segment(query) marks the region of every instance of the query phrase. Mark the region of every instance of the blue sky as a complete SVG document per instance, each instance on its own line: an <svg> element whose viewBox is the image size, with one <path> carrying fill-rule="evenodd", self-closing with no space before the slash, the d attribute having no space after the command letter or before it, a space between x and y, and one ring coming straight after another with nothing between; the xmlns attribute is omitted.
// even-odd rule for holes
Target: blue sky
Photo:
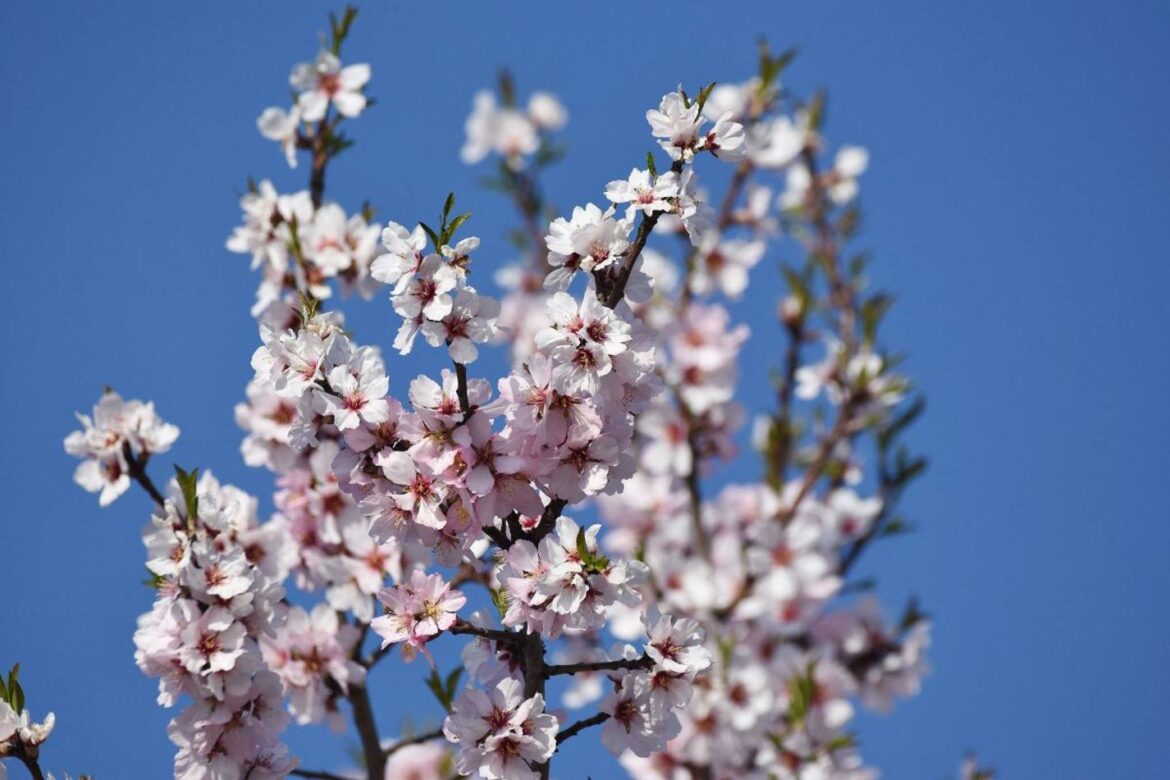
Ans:
<svg viewBox="0 0 1170 780"><path fill-rule="evenodd" d="M808 3L560 5L502 4L369 4L346 48L351 58L372 63L378 105L350 128L359 145L330 170L329 195L352 209L369 197L383 217L406 222L432 214L453 188L485 242L485 264L510 259L504 236L512 214L456 157L472 92L506 64L523 92L542 87L560 95L571 112L570 158L547 177L549 192L562 208L599 198L605 183L639 162L649 144L642 113L672 86L750 76L757 34L803 51L788 80L797 90L830 89L829 139L866 145L873 158L863 183L864 245L876 254L871 278L900 298L885 332L930 400L911 440L933 463L905 505L919 532L874 548L861 573L878 575L890 605L916 592L935 619L934 667L923 693L888 717L861 718L864 754L893 778L943 778L973 746L1010 777L1156 777L1166 773L1162 723L1170 682L1167 663L1170 521L1159 486L1170 469L1166 305L1170 152L1163 139L1170 101L1170 12L1156 2ZM242 465L231 408L242 396L256 337L248 311L255 285L246 261L223 250L246 176L271 176L285 189L302 185L253 127L261 107L285 103L288 67L311 56L329 4L260 2L244 4L42 3L14 0L0 5L1 250L7 283L1 344L9 359L0 405L7 410L0 480L0 666L20 659L34 714L53 708L59 720L44 765L108 778L167 776L173 752L153 690L131 661L134 619L149 606L138 532L150 507L133 493L105 511L73 484L61 440L107 382L130 397L149 398L184 431L173 458L266 496L269 477ZM424 693L419 666L381 672L375 704L388 731ZM764 312L743 312L757 333L748 349L747 401L766 403L759 380L777 350ZM578 739L556 772L561 778L609 777L612 765L591 739ZM335 767L343 755L323 729L289 732L308 766ZM363 337L389 343L393 318L388 304L364 305L351 320ZM778 283L771 258L754 271L760 306ZM417 368L390 362L392 390L401 393Z"/></svg>

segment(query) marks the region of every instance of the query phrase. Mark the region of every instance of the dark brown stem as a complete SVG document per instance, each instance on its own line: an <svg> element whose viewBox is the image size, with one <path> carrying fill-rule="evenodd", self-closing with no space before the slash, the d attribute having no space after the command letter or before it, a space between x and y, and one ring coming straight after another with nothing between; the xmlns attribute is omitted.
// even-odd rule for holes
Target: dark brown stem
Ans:
<svg viewBox="0 0 1170 780"><path fill-rule="evenodd" d="M328 121L328 116L320 120L311 143L312 157L309 188L311 198L314 208L320 208L322 202L325 185L325 175L329 157L326 145L331 130Z"/></svg>
<svg viewBox="0 0 1170 780"><path fill-rule="evenodd" d="M150 457L150 453L142 453L139 457L135 457L129 442L123 442L123 456L127 463L127 474L146 491L159 507L165 506L165 498L153 483L146 471L146 466Z"/></svg>
<svg viewBox="0 0 1170 780"><path fill-rule="evenodd" d="M457 395L461 410L465 420L470 416L471 409L468 390L468 380L466 366L460 363L454 363L455 367L457 380Z"/></svg>
<svg viewBox="0 0 1170 780"><path fill-rule="evenodd" d="M710 560L709 544L702 520L702 497L699 473L700 459L700 449L697 442L696 421L680 394L676 393L676 403L687 427L687 444L691 457L691 465L683 480L689 497L690 516L696 549L705 560Z"/></svg>
<svg viewBox="0 0 1170 780"><path fill-rule="evenodd" d="M412 737L402 739L387 748L383 753L388 757L403 748L413 745L419 744L443 737L444 735L442 729L435 729Z"/></svg>
<svg viewBox="0 0 1170 780"><path fill-rule="evenodd" d="M801 349L804 338L803 318L799 318L787 325L789 340L786 348L783 373L778 390L778 411L776 421L778 426L776 450L773 461L770 465L772 471L769 475L770 482L777 490L781 486L786 475L792 448L792 434L791 406L796 373L799 368Z"/></svg>
<svg viewBox="0 0 1170 780"><path fill-rule="evenodd" d="M731 226L734 220L734 208L742 190L749 178L752 170L752 164L746 160L738 165L722 201L717 224L719 229L723 230Z"/></svg>
<svg viewBox="0 0 1170 780"><path fill-rule="evenodd" d="M623 299L625 289L637 260L660 217L667 212L661 211L655 211L643 217L634 240L621 257L618 274L603 300L604 305L612 309ZM671 170L677 174L681 173L683 165L681 160L674 162Z"/></svg>
<svg viewBox="0 0 1170 780"><path fill-rule="evenodd" d="M524 642L524 635L516 632L494 629L483 628L464 621L460 620L450 629L450 633L458 635L472 635L487 639L511 646L516 646Z"/></svg>
<svg viewBox="0 0 1170 780"><path fill-rule="evenodd" d="M346 695L351 704L354 723L359 735L362 751L369 780L380 780L384 779L386 758L383 752L368 690L365 686L350 686Z"/></svg>
<svg viewBox="0 0 1170 780"><path fill-rule="evenodd" d="M608 713L600 712L590 717L579 720L558 733L556 739L559 750L560 744L584 730L590 727L602 724L611 717Z"/></svg>
<svg viewBox="0 0 1170 780"><path fill-rule="evenodd" d="M544 660L545 648L542 637L538 634L523 634L521 648L522 654L521 658L524 672L524 695L526 699L544 694L546 677ZM532 766L542 780L548 780L550 773L550 760Z"/></svg>
<svg viewBox="0 0 1170 780"><path fill-rule="evenodd" d="M790 521L822 475L823 470L828 463L837 444L853 432L853 417L859 405L859 398L852 394L842 405L834 426L821 442L816 455L805 471L805 475L791 504L779 513L779 519L784 523Z"/></svg>
<svg viewBox="0 0 1170 780"><path fill-rule="evenodd" d="M585 662L575 664L555 665L545 665L545 676L549 677L561 675L570 675L585 672L650 669L653 665L653 661L647 654L635 659L621 659L609 661Z"/></svg>
<svg viewBox="0 0 1170 780"><path fill-rule="evenodd" d="M44 780L45 777L41 769L36 755L29 755L24 746L18 743L16 752L13 754L25 767L30 774L32 780ZM35 754L37 748L32 748Z"/></svg>
<svg viewBox="0 0 1170 780"><path fill-rule="evenodd" d="M802 159L809 173L810 183L807 204L816 235L812 251L821 258L830 284L830 301L839 312L840 322L840 333L846 356L852 356L856 349L855 301L852 289L841 271L838 249L833 228L829 220L827 211L828 199L818 169L815 149L807 145L802 154Z"/></svg>
<svg viewBox="0 0 1170 780"><path fill-rule="evenodd" d="M533 258L537 269L544 272L548 270L547 258L548 254L544 239L543 229L540 223L540 199L533 176L526 172L514 172L510 171L513 197L517 208L521 215L529 238L533 243Z"/></svg>

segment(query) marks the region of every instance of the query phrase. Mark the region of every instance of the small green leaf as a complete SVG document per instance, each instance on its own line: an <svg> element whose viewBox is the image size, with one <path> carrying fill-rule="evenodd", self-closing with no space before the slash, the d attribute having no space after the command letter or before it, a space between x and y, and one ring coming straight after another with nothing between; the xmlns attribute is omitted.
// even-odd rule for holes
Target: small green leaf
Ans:
<svg viewBox="0 0 1170 780"><path fill-rule="evenodd" d="M831 753L839 750L848 749L854 747L856 743L855 737L851 734L846 733L833 736L825 745L826 751Z"/></svg>
<svg viewBox="0 0 1170 780"><path fill-rule="evenodd" d="M446 699L448 703L453 702L455 696L459 681L464 670L462 666L458 666L447 675L445 682Z"/></svg>
<svg viewBox="0 0 1170 780"><path fill-rule="evenodd" d="M459 228L473 215L469 212L456 216L446 228L445 231L444 243L449 243Z"/></svg>
<svg viewBox="0 0 1170 780"><path fill-rule="evenodd" d="M492 588L490 592L492 602L496 609L501 619L506 615L508 608L508 603L507 596L503 590Z"/></svg>
<svg viewBox="0 0 1170 780"><path fill-rule="evenodd" d="M716 85L716 82L712 82L701 89L697 98L696 103L700 112L702 111L706 102Z"/></svg>
<svg viewBox="0 0 1170 780"><path fill-rule="evenodd" d="M199 474L199 469L195 469L188 473L176 464L174 467L177 481L184 499L188 523L190 527L198 516L198 503L197 486Z"/></svg>
<svg viewBox="0 0 1170 780"><path fill-rule="evenodd" d="M439 234L431 228L425 223L419 222L420 225L432 243L436 252L440 251L440 247L442 246Z"/></svg>
<svg viewBox="0 0 1170 780"><path fill-rule="evenodd" d="M455 196L453 192L450 192L447 197L444 203L442 215L442 223L445 227L448 218L453 208L455 201Z"/></svg>
<svg viewBox="0 0 1170 780"><path fill-rule="evenodd" d="M647 168L651 175L651 176L656 178L658 174L654 157L653 152L648 151L646 156L647 162Z"/></svg>

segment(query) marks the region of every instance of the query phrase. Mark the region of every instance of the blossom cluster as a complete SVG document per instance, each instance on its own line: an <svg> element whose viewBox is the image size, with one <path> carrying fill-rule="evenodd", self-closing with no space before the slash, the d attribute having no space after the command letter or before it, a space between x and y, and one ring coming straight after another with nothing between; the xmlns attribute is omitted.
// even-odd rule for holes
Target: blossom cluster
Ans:
<svg viewBox="0 0 1170 780"><path fill-rule="evenodd" d="M83 460L74 473L74 480L86 491L99 494L100 506L108 506L128 489L131 483L130 464L168 451L179 435L179 428L160 420L152 403L134 400L126 402L115 392L107 390L95 405L92 417L80 414L76 415L83 427L65 438L66 453Z"/></svg>
<svg viewBox="0 0 1170 780"><path fill-rule="evenodd" d="M289 720L343 728L347 700L369 778L463 775L505 779L546 777L558 744L591 726L634 777L870 778L848 732L856 701L880 710L918 690L930 629L915 609L890 626L874 600L844 601L850 566L872 538L889 530L891 506L916 465L902 455L867 479L857 445L867 431L888 444L909 418L901 409L910 387L873 338L882 301L863 298L863 279L839 263L837 210L851 209L869 158L859 147L842 147L826 170L816 168L826 147L816 103L779 111L778 61L764 56L759 77L744 83L669 92L645 114L651 136L668 158L609 181L600 200L553 216L540 199L535 176L552 155L549 136L568 122L559 100L537 91L521 109L506 76L499 95L476 93L461 158L472 164L494 155L527 225L527 265L496 276L509 289L501 301L481 292L479 238L460 234L468 220L447 197L439 223L375 223L368 205L353 213L323 197L325 165L351 144L339 127L365 110L369 65L341 65L340 48L355 11L332 23L332 45L292 71L293 107L266 109L258 125L295 166L302 151L311 159L308 189L282 193L266 178L241 197L242 220L226 243L261 272L253 314L259 335L245 400L235 408L244 462L272 473L274 513L261 522L256 499L210 475L181 471L159 492L145 470L152 455L168 451L179 434L146 404L106 393L65 447L83 461L74 478L107 505L137 480L157 503L144 537L156 600L135 633L137 665L159 680L159 704L185 706L167 730L177 747L176 778L285 778L297 765L279 739ZM752 427L766 475L704 496L704 477L737 454L747 414L739 402L740 355L751 332L732 315L755 270L785 230L808 250L806 267L791 272L777 319L792 343L777 395L778 410ZM447 712L441 732L387 744L374 729L367 677L391 650L428 660L434 693ZM392 359L409 355L420 341L444 352L452 368L408 378L347 326L335 292L371 299L385 293L399 318ZM432 644L461 636L468 685L457 691L458 670L442 682ZM512 367L495 378L468 375L482 348L502 342L511 345ZM567 708L598 704L595 715L572 724L548 706L546 682L568 677ZM713 201L696 172L705 159L730 164L730 193ZM471 588L483 588L496 612L466 611ZM807 362L805 343L824 342L824 360ZM604 523L577 522L596 506ZM797 403L813 422L802 428L794 417Z"/></svg>
<svg viewBox="0 0 1170 780"><path fill-rule="evenodd" d="M7 778L3 758L12 756L23 762L35 761L43 743L47 740L54 728L56 720L54 714L50 712L40 724L34 721L25 705L23 689L19 681L19 666L15 666L10 671L6 679L0 674L0 780Z"/></svg>
<svg viewBox="0 0 1170 780"><path fill-rule="evenodd" d="M511 169L524 168L525 158L539 151L544 134L563 128L568 119L567 111L556 97L546 92L532 93L524 110L518 107L509 87L505 92L503 106L491 91L483 90L476 93L473 100L473 110L465 124L466 141L461 151L463 161L470 164L477 163L492 153L500 156Z"/></svg>
<svg viewBox="0 0 1170 780"><path fill-rule="evenodd" d="M258 642L274 633L278 606L283 597L282 536L257 522L253 498L205 473L196 483L195 475L181 475L170 482L164 503L157 508L143 536L148 552L147 567L154 577L157 597L152 610L140 618L135 637L135 659L144 673L159 678L159 704L171 707L185 694L192 702L172 721L167 731L179 750L175 760L175 776L192 780L205 778L284 777L295 764L278 738L288 719L283 709L281 682L265 663Z"/></svg>

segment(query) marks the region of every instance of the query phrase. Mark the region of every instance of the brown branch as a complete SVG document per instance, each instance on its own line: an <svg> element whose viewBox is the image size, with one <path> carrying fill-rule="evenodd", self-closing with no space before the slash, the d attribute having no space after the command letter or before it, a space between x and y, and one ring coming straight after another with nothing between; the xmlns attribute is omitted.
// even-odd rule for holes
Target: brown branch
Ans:
<svg viewBox="0 0 1170 780"><path fill-rule="evenodd" d="M590 717L579 720L570 726L559 732L556 737L558 749L561 743L588 728L593 726L602 724L611 717L608 713L600 712Z"/></svg>
<svg viewBox="0 0 1170 780"><path fill-rule="evenodd" d="M45 780L45 777L39 765L37 756L38 750L37 745L27 749L23 744L18 741L16 745L16 750L12 755L23 764L33 780ZM27 752L31 749L32 753Z"/></svg>
<svg viewBox="0 0 1170 780"><path fill-rule="evenodd" d="M309 188L310 194L314 209L320 208L324 194L326 168L330 158L327 146L328 139L332 132L328 116L324 116L318 123L316 130L311 140L312 157Z"/></svg>
<svg viewBox="0 0 1170 780"><path fill-rule="evenodd" d="M557 665L545 665L545 676L549 677L561 675L570 675L585 672L620 670L639 670L650 669L653 665L653 660L645 654L635 659L620 659L607 661L585 662L573 664Z"/></svg>
<svg viewBox="0 0 1170 780"><path fill-rule="evenodd" d="M150 453L145 452L136 458L128 440L123 445L123 456L127 463L127 474L146 491L159 507L164 507L165 499L163 495L154 484L146 471L146 466L150 458Z"/></svg>
<svg viewBox="0 0 1170 780"><path fill-rule="evenodd" d="M691 465L683 480L689 496L689 512L697 550L705 560L710 560L709 544L702 520L702 496L699 476L700 454L695 427L696 420L680 394L676 392L676 403L687 427L687 444L691 457Z"/></svg>
<svg viewBox="0 0 1170 780"><path fill-rule="evenodd" d="M546 679L544 658L545 648L542 637L538 634L522 634L521 659L524 675L524 695L526 699L539 695L544 696ZM549 780L551 760L531 766L542 780Z"/></svg>
<svg viewBox="0 0 1170 780"><path fill-rule="evenodd" d="M471 635L511 646L516 646L522 643L525 635L515 632L503 630L483 628L459 619L449 630L450 633L458 635Z"/></svg>
<svg viewBox="0 0 1170 780"><path fill-rule="evenodd" d="M614 308L623 298L625 289L637 260L660 217L667 212L663 211L654 211L647 215L644 215L634 240L621 256L620 261L619 271L610 288L604 296L603 303L608 308ZM682 161L678 160L673 164L671 169L676 175L681 173L683 165Z"/></svg>
<svg viewBox="0 0 1170 780"><path fill-rule="evenodd" d="M454 363L456 372L457 382L457 395L461 410L464 416L465 422L471 413L471 407L469 399L467 370L465 365L461 363Z"/></svg>
<svg viewBox="0 0 1170 780"><path fill-rule="evenodd" d="M860 397L853 393L842 405L834 426L821 442L816 455L805 471L805 475L791 504L779 512L778 519L786 524L794 517L800 506L822 475L822 473L838 443L853 432L853 417L860 403Z"/></svg>
<svg viewBox="0 0 1170 780"><path fill-rule="evenodd" d="M368 690L364 684L348 687L346 695L351 704L353 720L359 736L369 780L382 780L385 774L386 757L383 752Z"/></svg>
<svg viewBox="0 0 1170 780"><path fill-rule="evenodd" d="M384 755L388 757L403 748L436 739L444 736L442 729L435 729L412 737L402 739L385 749Z"/></svg>
<svg viewBox="0 0 1170 780"><path fill-rule="evenodd" d="M734 221L734 208L745 185L750 177L753 167L751 161L745 160L737 166L721 204L717 225L721 231L732 225Z"/></svg>

